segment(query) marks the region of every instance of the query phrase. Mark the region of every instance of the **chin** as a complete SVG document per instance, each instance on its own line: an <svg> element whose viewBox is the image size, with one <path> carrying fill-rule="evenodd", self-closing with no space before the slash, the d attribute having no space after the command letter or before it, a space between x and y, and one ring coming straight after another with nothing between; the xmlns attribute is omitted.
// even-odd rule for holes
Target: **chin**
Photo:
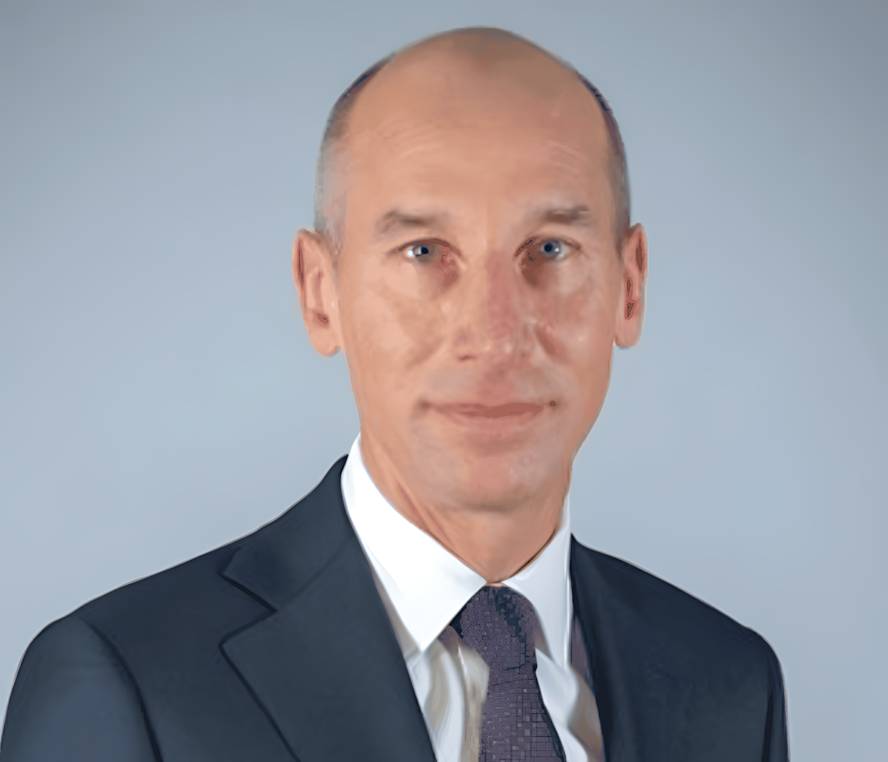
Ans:
<svg viewBox="0 0 888 762"><path fill-rule="evenodd" d="M526 452L513 451L494 454L489 453L483 458L468 454L455 454L446 477L469 495L482 493L489 495L496 493L517 495L530 493L541 488L551 478L553 465L540 459L534 448L528 448Z"/></svg>

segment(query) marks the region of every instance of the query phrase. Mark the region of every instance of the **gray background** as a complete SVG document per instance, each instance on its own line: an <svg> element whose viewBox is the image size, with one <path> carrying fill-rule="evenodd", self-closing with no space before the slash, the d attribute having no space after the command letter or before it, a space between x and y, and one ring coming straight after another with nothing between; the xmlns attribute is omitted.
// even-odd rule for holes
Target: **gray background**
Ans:
<svg viewBox="0 0 888 762"><path fill-rule="evenodd" d="M456 2L340 3L42 3L23 0L0 5L0 74L2 78L0 335L2 339L0 497L0 714L24 648L40 628L92 597L222 544L269 521L306 493L351 443L358 423L343 357L316 356L307 340L289 270L290 240L298 227L310 224L315 151L332 99L370 62L409 40L454 26L489 23L519 32L575 63L610 99L625 135L634 194L633 220L646 224L651 252L642 342L616 354L608 399L575 464L571 494L577 538L660 575L764 634L781 657L788 695L791 752L797 760L883 760L887 630L883 484L886 419L885 242L886 9L877 2L698 4Z"/></svg>

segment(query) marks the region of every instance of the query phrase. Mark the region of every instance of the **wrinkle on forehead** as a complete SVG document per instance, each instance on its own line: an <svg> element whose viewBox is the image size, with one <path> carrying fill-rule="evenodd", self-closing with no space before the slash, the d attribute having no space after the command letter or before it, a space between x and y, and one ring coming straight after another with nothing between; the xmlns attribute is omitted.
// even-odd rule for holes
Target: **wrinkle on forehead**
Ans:
<svg viewBox="0 0 888 762"><path fill-rule="evenodd" d="M444 138L440 125L431 120L421 121L403 114L395 113L369 125L356 125L353 133L349 136L350 152L358 156L369 150L380 143L388 149L404 144L429 145L440 141Z"/></svg>
<svg viewBox="0 0 888 762"><path fill-rule="evenodd" d="M552 130L502 125L472 125L456 128L432 122L391 118L378 129L372 128L357 134L343 166L352 186L362 179L369 180L378 188L388 178L415 178L419 181L429 171L433 178L463 174L468 178L475 174L495 180L493 175L517 179L522 175L531 176L535 173L550 173L554 183L559 175L566 180L594 179L606 168L607 152L597 145L593 135L560 133ZM504 129L511 129L508 136L503 135Z"/></svg>
<svg viewBox="0 0 888 762"><path fill-rule="evenodd" d="M437 150L449 161L458 161L460 157L452 152L471 150L476 147L481 158L521 151L562 163L582 166L597 165L608 156L606 126L601 118L596 125L565 111L539 110L534 103L497 106L469 103L445 113L436 113L435 109L425 109L423 103L417 101L411 110L400 105L376 120L366 119L356 121L348 138L349 146L342 156L344 168L368 161L389 163L398 158L428 154L431 158ZM587 99L581 94L581 102Z"/></svg>

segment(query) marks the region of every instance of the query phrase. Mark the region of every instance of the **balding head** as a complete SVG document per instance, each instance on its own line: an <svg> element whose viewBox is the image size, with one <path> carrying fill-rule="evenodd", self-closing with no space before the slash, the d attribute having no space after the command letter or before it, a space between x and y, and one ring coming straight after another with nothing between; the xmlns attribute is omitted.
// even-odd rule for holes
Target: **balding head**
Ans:
<svg viewBox="0 0 888 762"><path fill-rule="evenodd" d="M375 79L377 90L405 93L410 86L422 90L462 76L469 82L477 76L486 77L488 81L511 81L532 96L535 92L544 101L551 98L553 86L563 88L567 81L581 84L575 96L594 104L598 121L603 125L607 143L607 168L612 198L614 243L617 249L630 225L630 193L626 154L619 127L607 101L597 88L571 65L520 35L495 27L466 27L449 30L427 37L403 47L378 60L359 75L337 99L328 117L323 135L317 164L314 206L314 228L328 240L335 261L341 248L348 187L349 135L355 115L360 119L359 97ZM366 117L361 127L366 128Z"/></svg>

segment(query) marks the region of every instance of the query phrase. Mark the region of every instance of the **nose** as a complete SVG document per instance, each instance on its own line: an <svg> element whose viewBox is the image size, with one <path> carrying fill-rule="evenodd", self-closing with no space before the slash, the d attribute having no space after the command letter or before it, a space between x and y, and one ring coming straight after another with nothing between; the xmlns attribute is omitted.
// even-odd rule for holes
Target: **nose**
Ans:
<svg viewBox="0 0 888 762"><path fill-rule="evenodd" d="M485 358L495 364L501 361L525 357L532 349L535 315L529 287L519 272L517 263L512 258L491 255L481 263L475 262L463 275L463 282L455 312L457 329L454 335L454 349L460 358Z"/></svg>

